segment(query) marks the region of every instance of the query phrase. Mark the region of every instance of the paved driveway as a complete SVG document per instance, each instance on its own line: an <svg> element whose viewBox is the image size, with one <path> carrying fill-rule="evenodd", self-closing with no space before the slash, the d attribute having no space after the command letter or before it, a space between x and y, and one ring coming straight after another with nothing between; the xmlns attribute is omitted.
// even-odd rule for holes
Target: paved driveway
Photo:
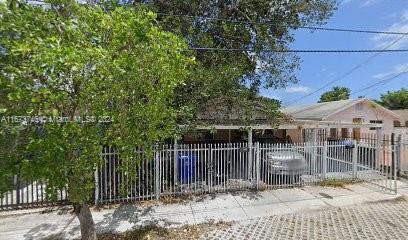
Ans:
<svg viewBox="0 0 408 240"><path fill-rule="evenodd" d="M407 239L408 237L408 204L407 200L398 199L379 202L375 202L344 207L340 207L309 212L304 212L258 218L236 224L227 229L218 230L205 234L201 239L221 239L223 240L232 239L312 239Z"/></svg>

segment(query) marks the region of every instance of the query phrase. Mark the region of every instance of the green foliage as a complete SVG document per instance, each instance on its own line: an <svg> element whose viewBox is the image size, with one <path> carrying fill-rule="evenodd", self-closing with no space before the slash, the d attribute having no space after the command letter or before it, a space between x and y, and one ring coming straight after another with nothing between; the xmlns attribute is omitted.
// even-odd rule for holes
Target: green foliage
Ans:
<svg viewBox="0 0 408 240"><path fill-rule="evenodd" d="M350 89L345 87L341 87L335 86L337 87L333 87L331 91L326 92L322 94L320 98L319 103L326 102L337 101L342 100L346 100L350 98Z"/></svg>
<svg viewBox="0 0 408 240"><path fill-rule="evenodd" d="M387 108L392 110L403 109L408 109L408 89L403 88L397 91L389 91L385 94L382 94L379 101L377 101L378 103Z"/></svg>
<svg viewBox="0 0 408 240"><path fill-rule="evenodd" d="M218 51L196 51L195 54L199 67L196 68L194 76L195 81L187 81L185 85L179 86L178 91L177 102L183 105L187 103L193 107L192 109L201 112L209 108L215 111L224 111L225 107L235 113L236 109L247 109L238 114L245 122L255 113L253 105L260 89L265 88L275 89L284 87L289 83L297 83L296 71L299 67L299 56L289 53L273 53L263 51L274 49L288 49L294 40L293 26L316 25L323 24L331 15L336 6L335 0L260 0L222 1L211 0L189 1L172 1L152 0L150 1L129 1L134 6L146 6L158 13L158 22L163 28L187 39L191 46L217 48L252 48L257 51L251 53L236 51L232 52ZM205 20L199 16L231 20L229 21ZM269 104L268 108L279 110L279 104Z"/></svg>
<svg viewBox="0 0 408 240"><path fill-rule="evenodd" d="M9 181L5 181L18 171L28 178L47 179L49 184L48 192L51 198L56 196L56 190L68 185L70 201L74 203L83 203L92 196L94 167L99 163L101 147L107 144L118 147L124 160L132 160L134 146L150 146L176 134L176 122L185 106L181 104L174 106L175 97L174 92L189 76L190 70L195 61L189 56L186 43L178 37L158 27L155 18L155 14L142 8L132 9L117 7L108 11L100 6L81 5L71 0L49 2L48 8L32 6L23 3L13 4L0 4L0 109L3 109L0 118L1 129L0 136L1 152L0 167L1 179L0 192L7 190ZM26 123L16 123L6 118L14 115L31 117ZM52 120L45 123L36 123L31 121L34 116L45 116ZM58 116L66 121L57 121Z"/></svg>

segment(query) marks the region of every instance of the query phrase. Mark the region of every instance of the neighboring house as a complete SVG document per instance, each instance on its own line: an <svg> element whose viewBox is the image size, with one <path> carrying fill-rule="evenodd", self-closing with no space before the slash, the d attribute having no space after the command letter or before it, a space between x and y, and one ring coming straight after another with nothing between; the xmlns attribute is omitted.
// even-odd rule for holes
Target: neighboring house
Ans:
<svg viewBox="0 0 408 240"><path fill-rule="evenodd" d="M400 110L394 110L392 111L400 117L400 119L394 122L394 130L396 134L401 134L406 142L408 142L408 109L404 109Z"/></svg>
<svg viewBox="0 0 408 240"><path fill-rule="evenodd" d="M408 170L408 109L404 109L402 110L393 110L393 112L397 114L400 118L400 120L395 122L394 125L395 132L396 134L400 134L402 136L401 151L401 170L407 174Z"/></svg>
<svg viewBox="0 0 408 240"><path fill-rule="evenodd" d="M362 98L361 99L349 100L345 100L313 104L309 105L288 107L283 109L283 113L291 117L296 120L330 121L332 122L341 123L364 124L370 123L373 124L381 124L383 134L390 134L394 132L394 122L400 120L400 117L395 113L368 99ZM339 138L350 138L359 139L364 134L377 133L377 127L365 128L353 128L352 130L345 128L331 128L327 132L328 137Z"/></svg>

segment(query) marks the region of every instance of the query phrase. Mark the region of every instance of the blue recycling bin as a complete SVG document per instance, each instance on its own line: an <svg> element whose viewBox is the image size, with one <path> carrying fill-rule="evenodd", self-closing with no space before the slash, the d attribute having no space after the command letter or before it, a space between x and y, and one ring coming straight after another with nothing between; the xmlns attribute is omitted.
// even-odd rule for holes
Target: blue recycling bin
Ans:
<svg viewBox="0 0 408 240"><path fill-rule="evenodd" d="M344 147L347 149L351 149L355 147L353 141L349 140L343 140L339 143L346 146Z"/></svg>
<svg viewBox="0 0 408 240"><path fill-rule="evenodd" d="M195 176L196 160L196 156L194 155L179 155L178 158L178 177L181 184L191 183L193 180Z"/></svg>

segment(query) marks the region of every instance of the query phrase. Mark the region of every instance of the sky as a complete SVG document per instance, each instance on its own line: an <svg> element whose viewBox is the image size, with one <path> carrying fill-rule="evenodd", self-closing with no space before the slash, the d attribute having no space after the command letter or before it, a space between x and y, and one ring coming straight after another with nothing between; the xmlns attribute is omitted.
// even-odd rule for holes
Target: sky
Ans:
<svg viewBox="0 0 408 240"><path fill-rule="evenodd" d="M384 79L394 76L403 71L408 71L408 52L398 53L381 53L344 78L340 78L356 66L364 62L376 53L300 53L301 63L297 75L299 83L289 85L286 89L274 90L261 90L262 95L281 100L284 106L300 105L314 103L319 100L320 95L334 86L344 86L350 88L352 93L352 99L361 96L373 99L378 99L382 93L401 89L403 87L408 88L408 73L387 82L360 92L364 88ZM408 32L408 0L339 0L339 7L324 26L325 27L404 32ZM321 31L295 30L295 41L292 45L292 49L384 49L402 35L388 35ZM408 49L408 36L405 36L389 49ZM303 97L335 79L340 79L336 83L309 96Z"/></svg>

